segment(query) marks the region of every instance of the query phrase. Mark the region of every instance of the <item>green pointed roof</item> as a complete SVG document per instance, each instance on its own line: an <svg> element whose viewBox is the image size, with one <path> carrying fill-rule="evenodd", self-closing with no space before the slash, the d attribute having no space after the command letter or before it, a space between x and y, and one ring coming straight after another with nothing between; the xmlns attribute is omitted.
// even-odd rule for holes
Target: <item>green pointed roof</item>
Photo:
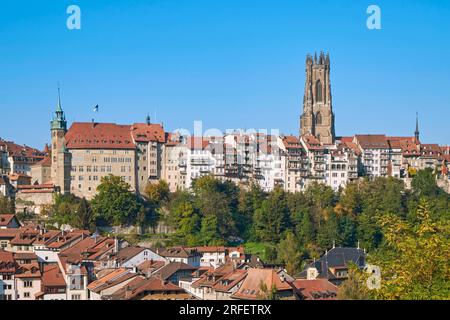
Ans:
<svg viewBox="0 0 450 320"><path fill-rule="evenodd" d="M64 112L61 106L60 90L58 86L58 100L57 105L53 119L51 122L51 130L62 130L66 131L67 129L67 123Z"/></svg>

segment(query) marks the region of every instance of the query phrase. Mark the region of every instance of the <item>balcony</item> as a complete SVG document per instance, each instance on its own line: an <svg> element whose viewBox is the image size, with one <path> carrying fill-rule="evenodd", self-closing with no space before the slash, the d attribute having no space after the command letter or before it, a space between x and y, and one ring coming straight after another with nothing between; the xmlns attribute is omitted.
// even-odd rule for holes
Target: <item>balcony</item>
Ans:
<svg viewBox="0 0 450 320"><path fill-rule="evenodd" d="M210 161L207 159L191 159L191 165L210 165Z"/></svg>

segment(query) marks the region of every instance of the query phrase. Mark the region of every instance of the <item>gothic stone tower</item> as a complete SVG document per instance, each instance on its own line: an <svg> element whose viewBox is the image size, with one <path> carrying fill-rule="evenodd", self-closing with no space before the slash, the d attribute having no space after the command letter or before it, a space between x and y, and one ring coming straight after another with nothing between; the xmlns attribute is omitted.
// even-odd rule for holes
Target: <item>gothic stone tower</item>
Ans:
<svg viewBox="0 0 450 320"><path fill-rule="evenodd" d="M332 108L332 100L330 78L330 61L329 54L320 53L318 58L316 53L314 57L307 55L306 61L306 76L304 97L303 106L303 113L300 120L300 125L301 129L300 134L303 135L311 134L318 138L321 143L326 144L330 144L334 143L335 136L334 115Z"/></svg>
<svg viewBox="0 0 450 320"><path fill-rule="evenodd" d="M70 193L71 175L70 177L71 165L71 154L66 150L65 136L67 129L67 123L64 112L61 107L61 102L58 88L58 103L53 120L51 122L51 138L52 142L51 155L52 160L51 175L52 181L62 194L66 194Z"/></svg>

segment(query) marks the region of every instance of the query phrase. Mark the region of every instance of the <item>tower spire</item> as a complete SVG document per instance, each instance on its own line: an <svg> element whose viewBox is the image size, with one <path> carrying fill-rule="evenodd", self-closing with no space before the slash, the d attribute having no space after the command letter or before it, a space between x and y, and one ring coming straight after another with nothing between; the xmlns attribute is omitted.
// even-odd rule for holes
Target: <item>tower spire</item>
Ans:
<svg viewBox="0 0 450 320"><path fill-rule="evenodd" d="M67 129L67 124L64 112L61 105L60 87L58 81L57 91L58 89L58 100L56 110L54 114L53 120L51 122L51 129L54 130L62 130L66 131Z"/></svg>
<svg viewBox="0 0 450 320"><path fill-rule="evenodd" d="M420 141L420 137L419 124L419 116L417 111L416 114L416 123L415 138L417 142Z"/></svg>
<svg viewBox="0 0 450 320"><path fill-rule="evenodd" d="M57 85L58 95L58 99L57 110L55 111L59 112L62 112L61 101L60 90L60 86L59 81Z"/></svg>

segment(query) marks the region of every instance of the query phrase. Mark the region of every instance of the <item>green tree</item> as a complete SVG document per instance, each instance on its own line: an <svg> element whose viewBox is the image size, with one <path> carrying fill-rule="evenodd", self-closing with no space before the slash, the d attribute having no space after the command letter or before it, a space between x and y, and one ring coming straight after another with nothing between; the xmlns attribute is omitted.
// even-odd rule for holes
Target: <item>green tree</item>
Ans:
<svg viewBox="0 0 450 320"><path fill-rule="evenodd" d="M296 231L299 238L302 243L307 244L311 243L315 241L315 232L313 224L311 220L311 218L308 212L304 212L302 216L302 220L298 225L297 223Z"/></svg>
<svg viewBox="0 0 450 320"><path fill-rule="evenodd" d="M276 187L270 194L267 200L263 201L261 208L256 210L254 217L254 233L256 238L260 241L277 243L279 241L281 235L290 225L289 211L287 205L285 192L283 191L281 187Z"/></svg>
<svg viewBox="0 0 450 320"><path fill-rule="evenodd" d="M374 214L368 213L364 213L359 216L357 222L357 239L361 242L361 246L369 251L378 247L381 243L383 236L380 225L379 225L377 216L380 216L376 213Z"/></svg>
<svg viewBox="0 0 450 320"><path fill-rule="evenodd" d="M201 221L199 216L196 213L191 203L186 202L184 203L180 203L178 207L176 208L179 219L176 232L174 236L177 240L177 244L187 245L192 246L197 245L199 240L198 233L200 230Z"/></svg>
<svg viewBox="0 0 450 320"><path fill-rule="evenodd" d="M266 196L265 194L258 184L252 182L248 190L243 189L245 188L241 188L239 192L238 203L238 209L239 215L236 215L234 219L236 222L236 227L239 234L246 240L251 239L251 228L254 214L257 209L259 209Z"/></svg>
<svg viewBox="0 0 450 320"><path fill-rule="evenodd" d="M208 215L202 219L201 223L200 238L200 242L204 245L215 245L222 244L225 242L222 237L221 239L218 235L218 224L217 217L213 215Z"/></svg>
<svg viewBox="0 0 450 320"><path fill-rule="evenodd" d="M78 211L80 205L81 199L71 194L67 195L60 194L56 194L53 199L53 203L45 209L43 213L48 216L51 220L56 222L60 224L68 224L76 227L76 218Z"/></svg>
<svg viewBox="0 0 450 320"><path fill-rule="evenodd" d="M227 240L229 236L236 235L236 226L234 218L237 210L237 197L236 186L233 186L229 183L224 183L210 176L205 176L195 180L193 183L194 205L203 219L208 218L208 221L214 221L210 216L215 216L216 226L215 228L216 232L214 238Z"/></svg>
<svg viewBox="0 0 450 320"><path fill-rule="evenodd" d="M93 231L95 228L95 217L90 206L88 201L84 198L83 197L79 203L78 207L74 214L72 220L71 218L72 223L70 223L72 226L80 229L89 230Z"/></svg>
<svg viewBox="0 0 450 320"><path fill-rule="evenodd" d="M0 194L0 214L14 214L15 212L15 205L13 200L3 196L3 195Z"/></svg>
<svg viewBox="0 0 450 320"><path fill-rule="evenodd" d="M322 184L316 182L310 185L309 185L305 192L306 201L309 203L312 220L316 229L320 229L322 224L327 218L330 208L334 208L336 201L336 195L332 188L323 184Z"/></svg>
<svg viewBox="0 0 450 320"><path fill-rule="evenodd" d="M419 223L413 224L395 215L390 215L379 217L385 239L385 245L377 254L369 256L371 264L378 265L381 269L382 274L381 289L372 293L378 299L399 299L418 300L439 299L450 300L450 264L448 263L450 255L450 226L448 220L432 220L430 213L429 205L426 200L422 200L417 210Z"/></svg>
<svg viewBox="0 0 450 320"><path fill-rule="evenodd" d="M136 222L136 217L141 207L138 199L134 192L131 191L131 186L122 180L120 177L109 175L110 176L103 177L100 184L97 189L98 193L96 194L91 203L92 209L97 219L108 224L117 225L121 225L132 224Z"/></svg>
<svg viewBox="0 0 450 320"><path fill-rule="evenodd" d="M333 244L339 243L340 238L339 231L339 226L337 216L333 213L330 212L329 216L321 228L318 230L317 241L318 246L324 250L328 249L333 246Z"/></svg>
<svg viewBox="0 0 450 320"><path fill-rule="evenodd" d="M156 183L149 183L146 187L144 193L147 198L149 202L151 202L154 206L159 207L163 205L169 200L170 192L169 186L166 181L162 180L161 180Z"/></svg>
<svg viewBox="0 0 450 320"><path fill-rule="evenodd" d="M294 276L300 271L301 265L301 261L302 251L298 242L294 234L290 231L287 231L285 239L279 242L278 249L278 255L281 261L285 264L287 273L292 276Z"/></svg>
<svg viewBox="0 0 450 320"><path fill-rule="evenodd" d="M431 167L423 170L419 170L413 178L411 182L411 185L416 195L420 197L431 197L436 196L443 191L438 187L435 176Z"/></svg>
<svg viewBox="0 0 450 320"><path fill-rule="evenodd" d="M357 241L357 237L356 224L354 220L351 216L347 215L342 217L338 217L338 233L339 237L337 241L337 243L345 247L354 247Z"/></svg>

